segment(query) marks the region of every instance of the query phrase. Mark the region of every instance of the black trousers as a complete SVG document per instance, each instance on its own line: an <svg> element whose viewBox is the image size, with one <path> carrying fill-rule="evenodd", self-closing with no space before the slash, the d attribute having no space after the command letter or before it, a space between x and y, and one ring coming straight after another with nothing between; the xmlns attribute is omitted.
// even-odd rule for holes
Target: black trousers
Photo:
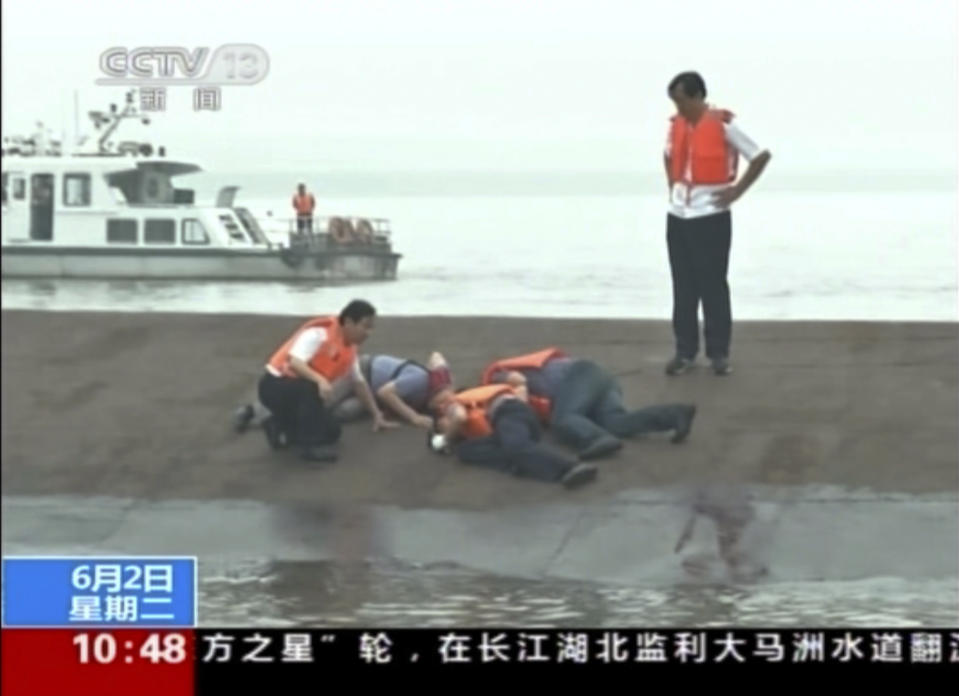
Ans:
<svg viewBox="0 0 959 696"><path fill-rule="evenodd" d="M279 430L286 433L289 443L303 447L333 444L340 438L341 427L324 404L315 383L301 378L277 377L266 371L258 384L258 394L260 402L270 411Z"/></svg>
<svg viewBox="0 0 959 696"><path fill-rule="evenodd" d="M630 411L624 407L622 389L614 376L595 362L588 360L578 360L573 364L557 389L552 404L550 425L561 441L577 449L585 448L600 437L612 435L618 438L630 437L652 432L672 430L677 427L679 411L676 405L658 405Z"/></svg>
<svg viewBox="0 0 959 696"><path fill-rule="evenodd" d="M542 431L535 412L524 401L510 400L501 405L494 414L493 427L494 433L487 437L461 442L456 447L456 455L465 463L483 466L506 473L547 482L557 482L571 469L575 466L576 462L540 443Z"/></svg>
<svg viewBox="0 0 959 696"><path fill-rule="evenodd" d="M312 216L297 216L297 233L304 233L312 234L313 230L313 220Z"/></svg>
<svg viewBox="0 0 959 696"><path fill-rule="evenodd" d="M673 324L677 355L689 359L695 358L699 349L698 307L701 300L703 308L706 356L711 359L728 357L732 330L730 297L727 275L731 236L731 212L726 211L702 217L686 219L667 214L667 239L673 287Z"/></svg>

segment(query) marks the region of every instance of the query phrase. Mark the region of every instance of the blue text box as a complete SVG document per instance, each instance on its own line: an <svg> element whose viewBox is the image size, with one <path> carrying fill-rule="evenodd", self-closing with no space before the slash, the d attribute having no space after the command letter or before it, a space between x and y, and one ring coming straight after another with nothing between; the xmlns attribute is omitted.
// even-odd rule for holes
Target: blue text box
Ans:
<svg viewBox="0 0 959 696"><path fill-rule="evenodd" d="M115 557L4 557L2 582L4 626L61 627L136 627L148 626L191 627L196 625L196 557L119 556Z"/></svg>

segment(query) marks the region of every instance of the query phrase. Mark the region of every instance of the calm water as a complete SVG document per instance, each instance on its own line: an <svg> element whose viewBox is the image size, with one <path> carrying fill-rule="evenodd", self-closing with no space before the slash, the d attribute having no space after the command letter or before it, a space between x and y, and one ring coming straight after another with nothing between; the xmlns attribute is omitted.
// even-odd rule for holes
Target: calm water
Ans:
<svg viewBox="0 0 959 696"><path fill-rule="evenodd" d="M339 307L354 296L369 296L385 315L490 315L635 318L667 318L672 308L665 234L664 200L662 195L327 195L319 194L319 212L389 217L392 221L396 249L403 254L398 282L329 287L308 284L3 280L3 307L32 309L281 313L301 315ZM736 204L730 272L734 317L741 319L957 320L957 196L948 191L824 193L756 190ZM286 195L263 196L261 191L239 201L258 212L273 209L277 216L286 216Z"/></svg>

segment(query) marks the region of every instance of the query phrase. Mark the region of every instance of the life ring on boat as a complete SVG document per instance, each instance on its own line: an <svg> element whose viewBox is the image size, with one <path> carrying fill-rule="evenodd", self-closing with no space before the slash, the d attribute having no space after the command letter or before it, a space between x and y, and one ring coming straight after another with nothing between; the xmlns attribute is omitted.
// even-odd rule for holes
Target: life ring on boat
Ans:
<svg viewBox="0 0 959 696"><path fill-rule="evenodd" d="M300 267L303 263L306 257L306 254L300 250L287 247L281 247L279 253L280 258L283 263L290 268L295 269Z"/></svg>
<svg viewBox="0 0 959 696"><path fill-rule="evenodd" d="M372 244L374 239L374 230L372 225L367 219L360 219L356 225L356 239L358 243L368 245Z"/></svg>
<svg viewBox="0 0 959 696"><path fill-rule="evenodd" d="M330 219L328 226L328 233L331 239L336 243L342 245L352 244L355 239L355 232L350 221L344 218L335 217Z"/></svg>

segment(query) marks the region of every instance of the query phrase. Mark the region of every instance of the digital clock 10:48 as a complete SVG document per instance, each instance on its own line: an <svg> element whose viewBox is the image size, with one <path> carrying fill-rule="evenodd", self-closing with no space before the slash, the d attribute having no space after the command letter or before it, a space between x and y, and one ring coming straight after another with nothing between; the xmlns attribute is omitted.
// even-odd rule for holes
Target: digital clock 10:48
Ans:
<svg viewBox="0 0 959 696"><path fill-rule="evenodd" d="M138 646L134 641L126 640L119 644L117 638L112 633L80 633L74 637L73 644L78 647L79 662L84 665L93 662L104 664L114 663L120 657L125 664L131 664L137 659L147 660L154 664L161 663L178 664L187 658L185 637L180 633L150 634Z"/></svg>

